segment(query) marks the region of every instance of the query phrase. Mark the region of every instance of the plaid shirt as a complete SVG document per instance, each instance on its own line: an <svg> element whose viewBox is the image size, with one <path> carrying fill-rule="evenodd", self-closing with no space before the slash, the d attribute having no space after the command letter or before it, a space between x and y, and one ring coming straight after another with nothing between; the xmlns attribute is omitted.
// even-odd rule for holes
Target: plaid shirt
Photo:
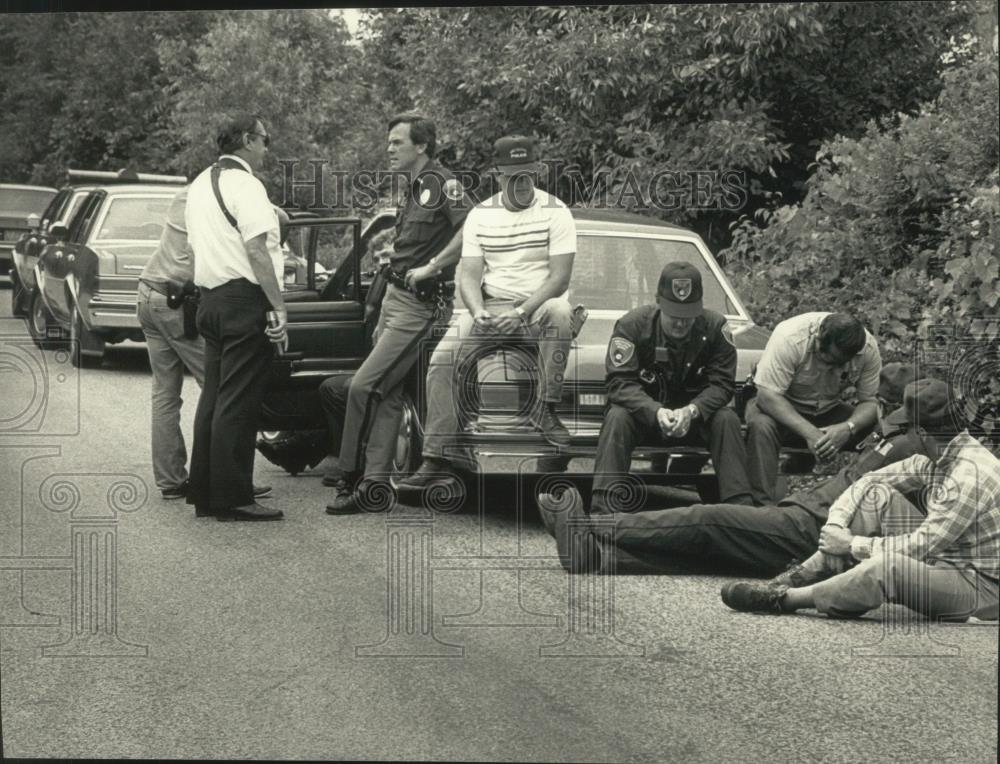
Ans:
<svg viewBox="0 0 1000 764"><path fill-rule="evenodd" d="M966 431L953 438L935 462L923 455L916 455L864 476L838 498L830 508L828 523L847 527L856 511L873 511L876 498L884 493L880 486L887 486L904 493L922 490L927 510L926 518L918 528L909 534L876 538L854 537L851 544L851 556L860 560L876 555L897 553L921 560L933 558L954 563L961 567L970 564L978 571L994 578L1000 577L1000 460Z"/></svg>

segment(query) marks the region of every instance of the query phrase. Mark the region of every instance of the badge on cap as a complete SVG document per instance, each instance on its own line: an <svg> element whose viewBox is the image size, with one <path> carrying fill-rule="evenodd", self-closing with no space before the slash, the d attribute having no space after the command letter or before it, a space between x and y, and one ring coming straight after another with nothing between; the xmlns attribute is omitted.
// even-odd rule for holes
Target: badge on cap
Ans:
<svg viewBox="0 0 1000 764"><path fill-rule="evenodd" d="M452 201L458 201L462 199L464 192L462 185L457 179L447 179L443 187L444 192L447 198Z"/></svg>
<svg viewBox="0 0 1000 764"><path fill-rule="evenodd" d="M616 337L611 340L609 350L610 360L615 367L619 367L631 360L634 354L635 347L633 343L623 338Z"/></svg>
<svg viewBox="0 0 1000 764"><path fill-rule="evenodd" d="M432 195L432 191L428 188L422 189L419 199L420 205L426 205L430 202Z"/></svg>
<svg viewBox="0 0 1000 764"><path fill-rule="evenodd" d="M690 296L692 289L692 280L689 278L676 278L671 280L671 288L674 295L679 301L684 301Z"/></svg>

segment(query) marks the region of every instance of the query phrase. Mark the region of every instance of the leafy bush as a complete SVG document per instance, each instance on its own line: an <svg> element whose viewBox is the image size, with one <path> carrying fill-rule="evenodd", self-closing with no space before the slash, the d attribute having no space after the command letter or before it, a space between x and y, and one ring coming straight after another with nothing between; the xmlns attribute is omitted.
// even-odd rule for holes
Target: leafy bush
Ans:
<svg viewBox="0 0 1000 764"><path fill-rule="evenodd" d="M998 77L995 57L985 56L944 72L942 93L913 117L901 115L895 124L871 122L858 140L839 137L821 146L803 203L760 210L756 219L744 217L733 226L733 244L719 255L725 258L735 284L757 320L770 327L788 316L811 310L841 310L858 315L879 338L885 360L916 358L945 333L952 348L965 347L971 338L994 358L1000 338L1000 263L998 259L998 162ZM975 394L988 419L996 420L1000 399L989 383L990 374L976 372ZM950 365L935 349L934 364ZM993 380L1000 376L1000 366L992 371Z"/></svg>

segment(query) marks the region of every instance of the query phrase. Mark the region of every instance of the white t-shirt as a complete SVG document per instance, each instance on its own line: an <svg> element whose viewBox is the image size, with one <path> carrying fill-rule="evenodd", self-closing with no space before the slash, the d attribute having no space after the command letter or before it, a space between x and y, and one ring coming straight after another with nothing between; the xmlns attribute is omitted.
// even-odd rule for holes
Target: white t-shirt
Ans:
<svg viewBox="0 0 1000 764"><path fill-rule="evenodd" d="M191 184L185 209L185 219L189 242L194 254L194 282L199 287L215 288L231 280L243 278L255 284L259 283L251 267L244 243L263 233L267 233L266 244L280 286L283 274L283 258L278 244L279 232L278 218L268 198L264 186L250 171L249 165L238 156L226 155L219 157L237 161L247 168L247 173L237 169L222 170L219 179L220 193L232 216L236 219L238 230L231 225L223 213L212 188L210 167L199 174Z"/></svg>
<svg viewBox="0 0 1000 764"><path fill-rule="evenodd" d="M535 189L533 203L524 210L510 211L503 205L500 193L472 208L463 227L462 258L485 258L483 283L488 296L525 300L535 292L550 274L549 257L576 253L576 228L571 212L561 200L539 189Z"/></svg>

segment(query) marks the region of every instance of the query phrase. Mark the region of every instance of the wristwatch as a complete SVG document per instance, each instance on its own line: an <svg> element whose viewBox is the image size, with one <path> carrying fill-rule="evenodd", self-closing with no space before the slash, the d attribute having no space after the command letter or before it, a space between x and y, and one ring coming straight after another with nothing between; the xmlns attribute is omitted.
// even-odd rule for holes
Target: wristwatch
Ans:
<svg viewBox="0 0 1000 764"><path fill-rule="evenodd" d="M856 426L852 421L848 420L847 419L846 424L849 428L850 434L852 437L854 435L856 430Z"/></svg>
<svg viewBox="0 0 1000 764"><path fill-rule="evenodd" d="M519 306L515 306L514 310L519 316L523 321L526 317L526 312Z"/></svg>
<svg viewBox="0 0 1000 764"><path fill-rule="evenodd" d="M693 404L689 404L688 408L690 412L693 420L694 419L698 418L700 412L697 406Z"/></svg>

